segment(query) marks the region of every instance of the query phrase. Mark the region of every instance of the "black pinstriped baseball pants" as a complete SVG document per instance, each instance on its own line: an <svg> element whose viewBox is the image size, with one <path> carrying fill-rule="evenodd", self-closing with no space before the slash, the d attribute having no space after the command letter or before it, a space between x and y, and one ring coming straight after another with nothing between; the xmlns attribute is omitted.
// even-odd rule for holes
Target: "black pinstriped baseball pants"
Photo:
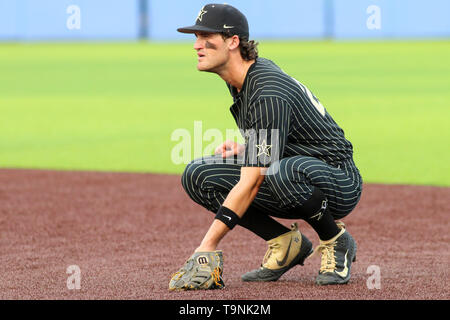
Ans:
<svg viewBox="0 0 450 320"><path fill-rule="evenodd" d="M296 208L300 208L312 195L314 188L318 188L327 196L330 212L335 220L342 218L349 214L357 204L360 198L362 190L362 180L358 170L352 160L346 160L332 166L315 158L306 156L294 156L281 159L276 165L280 166L273 173L266 176L254 200L244 216L245 219L241 225L253 232L251 220L263 219L267 220L270 216L288 219L295 219L302 218L301 214L296 214ZM236 158L225 161L219 156L208 156L193 160L187 165L182 175L182 186L190 197L198 204L215 213L222 204L230 191L240 179L240 170L242 166Z"/></svg>

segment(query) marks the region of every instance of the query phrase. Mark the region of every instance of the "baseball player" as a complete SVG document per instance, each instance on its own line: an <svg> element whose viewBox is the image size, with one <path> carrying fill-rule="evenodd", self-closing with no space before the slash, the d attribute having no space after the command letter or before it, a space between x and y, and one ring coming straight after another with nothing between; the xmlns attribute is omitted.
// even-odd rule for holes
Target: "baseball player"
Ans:
<svg viewBox="0 0 450 320"><path fill-rule="evenodd" d="M356 243L342 222L335 221L348 215L358 203L362 190L362 179L353 159L353 148L341 129L320 102L306 86L287 74L273 62L258 56L257 43L249 40L249 29L247 19L238 9L226 4L208 4L201 9L193 26L179 28L178 32L196 34L194 48L198 55L197 70L216 73L225 81L233 100L230 110L245 140L245 145L240 145L232 141L227 141L217 148L215 155L196 159L187 165L182 176L182 185L189 196L196 202L215 214L215 218L200 244L182 267L172 277L169 283L169 290L212 289L223 288L223 254L217 247L222 238L238 224L268 242L268 249L260 267L243 275L242 281L275 281L294 266L303 264L306 258L313 253L312 244L298 229L297 223L293 223L290 229L276 221L273 217L304 220L313 228L321 241L314 252L321 253L321 264L316 280L317 285L345 284L349 281L352 262L356 259Z"/></svg>

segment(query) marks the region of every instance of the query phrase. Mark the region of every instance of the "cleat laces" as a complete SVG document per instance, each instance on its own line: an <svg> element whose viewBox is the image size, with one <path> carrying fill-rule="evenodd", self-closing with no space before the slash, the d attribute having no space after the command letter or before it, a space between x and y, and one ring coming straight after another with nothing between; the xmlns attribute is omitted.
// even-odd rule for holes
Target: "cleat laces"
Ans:
<svg viewBox="0 0 450 320"><path fill-rule="evenodd" d="M321 266L319 272L319 273L334 272L336 269L335 248L335 247L337 243L335 240L334 242L326 244L322 244L318 245L314 251L314 255L321 251L322 256L321 257Z"/></svg>
<svg viewBox="0 0 450 320"><path fill-rule="evenodd" d="M262 262L261 267L262 268L267 263L271 256L273 252L280 248L280 244L278 243L270 243L269 246L268 250L267 250Z"/></svg>

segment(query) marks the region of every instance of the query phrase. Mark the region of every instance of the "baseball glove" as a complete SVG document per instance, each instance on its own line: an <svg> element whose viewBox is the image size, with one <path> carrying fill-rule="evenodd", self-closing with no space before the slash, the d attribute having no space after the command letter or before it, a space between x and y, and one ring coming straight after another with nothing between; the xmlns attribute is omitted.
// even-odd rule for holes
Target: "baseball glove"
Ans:
<svg viewBox="0 0 450 320"><path fill-rule="evenodd" d="M211 289L220 289L226 287L222 278L223 264L223 256L222 251L214 251L210 252L195 252L177 272L173 274L169 283L169 291L178 290L188 290Z"/></svg>

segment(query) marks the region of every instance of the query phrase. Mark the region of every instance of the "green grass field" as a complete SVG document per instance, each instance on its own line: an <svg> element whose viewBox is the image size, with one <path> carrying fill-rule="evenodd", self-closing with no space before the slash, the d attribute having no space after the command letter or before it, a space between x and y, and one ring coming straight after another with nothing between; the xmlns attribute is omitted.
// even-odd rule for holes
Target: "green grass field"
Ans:
<svg viewBox="0 0 450 320"><path fill-rule="evenodd" d="M177 173L181 173L185 165L176 165L171 160L171 150L179 142L170 140L175 129L184 128L193 134L195 120L202 121L203 131L216 127L225 134L225 130L237 128L229 111L231 100L223 81L214 74L201 73L196 70L196 57L191 43L166 44L130 43L122 44L0 44L0 167ZM341 126L354 146L356 162L366 182L439 185L450 186L449 118L450 114L450 41L427 41L423 42L261 42L260 55L275 61L288 73L309 87Z"/></svg>

